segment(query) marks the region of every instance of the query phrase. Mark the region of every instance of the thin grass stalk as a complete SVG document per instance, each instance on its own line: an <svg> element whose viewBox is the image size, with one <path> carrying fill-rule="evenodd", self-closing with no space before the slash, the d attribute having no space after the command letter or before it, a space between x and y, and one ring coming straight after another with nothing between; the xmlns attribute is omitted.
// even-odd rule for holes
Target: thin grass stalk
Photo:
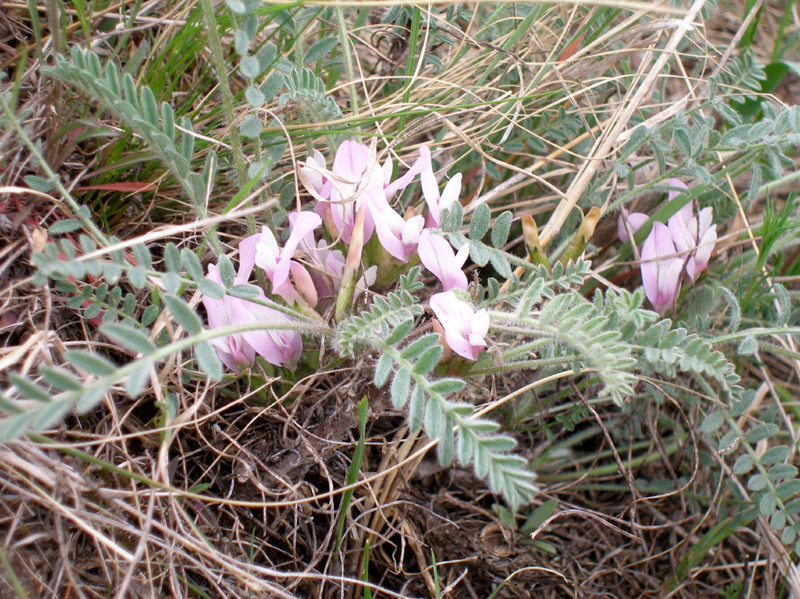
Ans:
<svg viewBox="0 0 800 599"><path fill-rule="evenodd" d="M94 235L97 242L105 246L109 246L109 241L105 234L94 224L92 220L84 215L80 205L63 185L59 176L53 171L36 146L28 136L6 102L4 97L0 93L0 109L21 141L29 150L44 172L47 178L59 192L64 200L84 227Z"/></svg>
<svg viewBox="0 0 800 599"><path fill-rule="evenodd" d="M228 81L225 61L218 31L216 18L211 0L200 0L208 33L209 44L211 48L211 55L222 97L223 110L229 130L234 161L236 169L238 187L240 188L247 182L247 171L243 156L243 149L238 130L235 123L235 115L233 97ZM254 234L256 230L255 221L253 215L248 215L246 220L249 233ZM266 217L267 223L272 233L276 233L271 213L267 212Z"/></svg>
<svg viewBox="0 0 800 599"><path fill-rule="evenodd" d="M343 8L337 4L335 9L340 37L342 42L342 49L348 80L348 91L350 98L351 108L353 115L357 117L359 113L359 109L357 93L354 82L355 80L353 65L353 61Z"/></svg>

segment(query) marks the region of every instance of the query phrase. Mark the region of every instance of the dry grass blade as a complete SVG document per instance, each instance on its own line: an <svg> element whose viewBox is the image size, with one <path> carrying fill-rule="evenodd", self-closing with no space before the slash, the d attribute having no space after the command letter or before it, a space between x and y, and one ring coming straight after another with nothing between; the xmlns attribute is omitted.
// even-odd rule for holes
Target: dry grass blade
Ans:
<svg viewBox="0 0 800 599"><path fill-rule="evenodd" d="M237 261L238 242L265 223L285 239L288 214L320 199L309 174L349 187L330 165L338 143L353 137L371 145L369 171L390 157L398 174L414 163L423 144L431 149L440 188L459 171L462 177L463 234L486 213L487 237L504 210L514 213L510 233L498 243L524 274L522 216L544 224L539 245L555 252L568 246L581 212L600 209L604 215L586 251L596 268L578 295L603 287L623 293L639 286L636 263L621 261L609 206L648 211L657 198L650 181L695 159L675 153L672 123L705 118L723 135L732 117L707 102L711 89L736 116L752 111L753 81L729 76L745 55L768 65L768 105L798 104L800 86L791 46L800 33L800 18L792 4L758 0L654 2L627 0L496 2L330 0L205 2L206 16L217 22L221 47L211 46L200 2L0 2L0 93L8 110L0 114L0 425L16 410L49 400L17 393L13 378L80 386L94 377L68 361L80 351L123 369L135 352L101 333L106 313L160 348L186 338L184 328L162 302L190 311L187 328L201 327L204 274L213 257L207 232L214 230L223 253ZM600 371L560 359L546 335L523 347L513 333L494 341L456 399L475 407L471 421L496 418L538 475L539 496L513 513L469 467L442 467L434 455L438 442L409 430L405 411L394 409L390 392L374 385L375 350L342 359L331 346L333 308L313 313L316 334L306 336L304 360L295 372L257 361L247 375L210 379L187 347L141 369L139 396L125 394L132 376L104 387L94 408L0 447L0 598L273 598L447 597L456 599L535 597L800 597L800 575L785 524L767 514L751 477L797 465L797 285L800 267L795 215L770 246L762 199L767 191L774 206L790 206L797 175L773 178L750 189L755 171L738 163L747 150L724 150L702 163L712 180L701 199L715 208L720 237L705 280L684 293L686 311L667 314L698 334L734 360L754 401L730 422L744 432L777 425L775 436L753 442L752 457L738 437L723 448L703 427L709 413L727 407L697 371L641 372L631 403L622 409L596 393ZM188 201L185 182L155 157L140 135L72 87L42 74L60 52L74 47L92 51L136 91L121 90L118 108L153 109L157 132L182 152L191 172L216 174L195 181L199 204ZM519 282L472 255L476 303ZM370 401L362 464L356 483L346 485L359 427L355 402ZM646 127L669 150L664 159L649 145L617 160L638 127ZM53 262L73 263L86 272L57 280L36 274L49 250ZM409 217L427 209L417 187L391 199ZM764 150L755 164L799 171L796 151L777 166ZM451 360L429 372L460 377L472 363ZM341 496L353 492L340 544L336 539ZM747 326L764 329L749 354L741 335ZM230 89L220 88L210 64L221 62ZM320 87L290 90L292 72ZM429 311L415 321L414 335L431 331ZM114 271L114 264L139 269L143 283ZM326 240L320 251L347 250L341 236ZM355 299L359 310L385 290L375 288ZM80 219L85 208L95 230L83 240ZM328 164L303 166L314 150L321 150ZM254 78L244 58L270 63ZM754 121L769 121L769 107L756 103ZM718 292L723 283L739 304L723 304ZM511 372L506 366L522 356L529 367ZM246 174L267 173L243 191ZM418 298L423 307L434 282Z"/></svg>

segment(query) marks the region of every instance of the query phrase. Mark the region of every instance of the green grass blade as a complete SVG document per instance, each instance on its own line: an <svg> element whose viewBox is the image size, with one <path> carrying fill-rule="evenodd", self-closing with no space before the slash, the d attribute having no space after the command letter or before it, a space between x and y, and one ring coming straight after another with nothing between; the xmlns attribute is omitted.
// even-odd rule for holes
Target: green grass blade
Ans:
<svg viewBox="0 0 800 599"><path fill-rule="evenodd" d="M366 421L368 405L367 397L364 397L357 405L359 424L359 438L346 479L346 485L349 486L355 483L360 470L363 457ZM353 493L353 489L348 489L343 495L340 513L337 530L337 534L334 553L337 553L341 544L346 516Z"/></svg>

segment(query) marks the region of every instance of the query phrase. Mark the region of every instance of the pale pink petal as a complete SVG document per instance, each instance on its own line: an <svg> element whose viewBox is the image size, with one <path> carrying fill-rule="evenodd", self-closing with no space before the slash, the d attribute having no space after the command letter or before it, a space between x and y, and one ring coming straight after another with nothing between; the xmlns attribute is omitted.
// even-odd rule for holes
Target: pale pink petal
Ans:
<svg viewBox="0 0 800 599"><path fill-rule="evenodd" d="M266 360L274 365L291 367L299 358L302 352L302 340L299 332L288 330L272 329L270 330L255 330L242 333L245 345L249 345ZM280 323L290 323L291 319L285 314L264 306L235 298L239 304L239 308L234 315L235 324ZM259 299L266 299L262 290L259 289Z"/></svg>
<svg viewBox="0 0 800 599"><path fill-rule="evenodd" d="M389 156L382 166L383 178L383 184L386 188L390 183L393 172L393 162L390 156Z"/></svg>
<svg viewBox="0 0 800 599"><path fill-rule="evenodd" d="M327 255L325 261L325 266L329 273L337 277L341 277L345 264L345 259L343 253L339 250L332 250Z"/></svg>
<svg viewBox="0 0 800 599"><path fill-rule="evenodd" d="M715 246L717 238L716 225L712 225L704 233L693 256L688 261L686 267L687 273L693 282L694 282L702 271L706 269L712 252Z"/></svg>
<svg viewBox="0 0 800 599"><path fill-rule="evenodd" d="M449 242L442 237L425 230L420 234L418 252L420 259L424 266L442 282L444 291L449 291L454 288L467 289L468 281L466 274L461 270L468 255L469 250L467 245L463 246L456 256Z"/></svg>
<svg viewBox="0 0 800 599"><path fill-rule="evenodd" d="M373 265L364 271L364 273L358 282L357 287L362 288L367 288L373 285L377 278L377 265Z"/></svg>
<svg viewBox="0 0 800 599"><path fill-rule="evenodd" d="M254 234L241 240L238 247L239 251L239 267L237 273L237 277L242 279L246 282L250 277L255 263L257 247L261 234Z"/></svg>
<svg viewBox="0 0 800 599"><path fill-rule="evenodd" d="M279 255L279 250L277 241L272 233L266 226L262 228L262 232L256 245L255 263L264 270L271 281L278 263Z"/></svg>
<svg viewBox="0 0 800 599"><path fill-rule="evenodd" d="M624 223L625 216L627 220L632 232L635 234L649 219L648 215L636 212L628 214L626 210L623 209L623 215L620 216L618 220L618 237L622 243L626 243L629 239L628 233Z"/></svg>
<svg viewBox="0 0 800 599"><path fill-rule="evenodd" d="M488 332L490 324L490 321L488 313L485 309L480 309L475 315L472 321L472 331L470 335L470 343L475 347L485 347L486 345L485 338Z"/></svg>
<svg viewBox="0 0 800 599"><path fill-rule="evenodd" d="M345 243L349 242L354 220L354 197L368 165L369 153L369 147L350 140L346 140L338 147L331 172L336 176L336 180L332 181L332 187L330 195L333 220Z"/></svg>
<svg viewBox="0 0 800 599"><path fill-rule="evenodd" d="M334 159L333 172L348 181L354 186L359 181L367 166L369 155L369 148L365 145L356 142L351 140L345 140L340 145L337 151Z"/></svg>
<svg viewBox="0 0 800 599"><path fill-rule="evenodd" d="M404 175L390 184L388 178L385 181L385 195L387 199L391 199L396 192L405 189L413 180L417 176L430 167L431 163L429 150L427 153L427 157L423 157L423 152L420 148L420 156ZM425 149L427 152L427 147L423 146Z"/></svg>
<svg viewBox="0 0 800 599"><path fill-rule="evenodd" d="M440 211L439 207L440 193L433 169L430 151L424 144L420 148L420 157L423 166L420 175L420 179L423 195L428 207L429 225L431 221L434 226L438 228L439 224Z"/></svg>
<svg viewBox="0 0 800 599"><path fill-rule="evenodd" d="M272 294L280 297L285 300L288 304L299 303L301 298L300 294L297 291L288 278L286 278L282 284L277 286L273 284L272 289Z"/></svg>
<svg viewBox="0 0 800 599"><path fill-rule="evenodd" d="M314 207L314 212L317 213L331 230L331 234L335 235L339 229L333 230L335 223L333 220L330 203L326 201L317 201Z"/></svg>
<svg viewBox="0 0 800 599"><path fill-rule="evenodd" d="M443 210L450 208L455 201L457 201L461 188L462 174L457 172L448 182L442 192L439 202L439 209L440 215Z"/></svg>
<svg viewBox="0 0 800 599"><path fill-rule="evenodd" d="M683 209L671 217L668 222L668 227L676 248L679 253L684 253L693 250L696 246L697 225L696 220L691 215L691 204L687 204L684 208L689 207L689 218L687 219Z"/></svg>
<svg viewBox="0 0 800 599"><path fill-rule="evenodd" d="M449 291L432 295L429 304L445 332L445 339L449 347L456 353L469 360L476 360L480 352L486 345L485 336L488 331L489 325L488 313L484 310L475 313L471 306L457 298L453 292Z"/></svg>
<svg viewBox="0 0 800 599"><path fill-rule="evenodd" d="M299 167L302 174L301 181L305 184L310 184L314 191L318 194L322 191L323 185L325 180L321 171L325 170L326 166L325 156L320 151L315 149L312 154L306 159L305 166Z"/></svg>
<svg viewBox="0 0 800 599"><path fill-rule="evenodd" d="M230 296L227 296L222 299L217 299L204 295L201 299L207 313L209 324L209 328L213 329L230 325L229 311L226 305L226 300ZM209 263L206 278L222 286L221 278L216 266Z"/></svg>
<svg viewBox="0 0 800 599"><path fill-rule="evenodd" d="M292 225L290 234L283 248L280 252L280 256L271 278L272 284L279 287L284 284L289 274L291 259L294 255L297 247L303 239L315 229L322 225L321 217L317 213L304 211L296 214L292 221Z"/></svg>
<svg viewBox="0 0 800 599"><path fill-rule="evenodd" d="M666 256L673 256L676 252L669 227L656 221L650 234L644 243L641 255L642 263L641 268L643 284L647 298L658 312L664 312L673 306L680 286L680 277L684 262L679 258Z"/></svg>
<svg viewBox="0 0 800 599"><path fill-rule="evenodd" d="M405 244L402 238L407 227L407 222L391 207L383 196L371 195L368 199L368 208L374 222L379 241L386 251L395 258L403 262L407 262L408 258L413 252L416 247L416 242ZM413 237L413 229L406 234ZM417 220L412 226L416 226Z"/></svg>
<svg viewBox="0 0 800 599"><path fill-rule="evenodd" d="M294 331L274 330L251 331L243 334L245 341L253 347L255 351L268 362L277 366L286 366L292 368L302 352L302 341L299 334ZM287 322L288 319L282 319L282 313L275 311L271 311L270 316L262 316L261 323L273 322L274 323Z"/></svg>
<svg viewBox="0 0 800 599"><path fill-rule="evenodd" d="M222 338L218 338L211 340L211 344L215 349L218 356L225 366L236 373L249 366L252 366L253 358L248 358L248 356L237 347L237 340L234 339L235 335Z"/></svg>
<svg viewBox="0 0 800 599"><path fill-rule="evenodd" d="M293 331L274 331L254 330L214 339L212 343L222 362L230 369L236 371L252 365L256 352L275 365L291 365L292 360L287 358L286 346L292 347L291 357L299 359L302 349L302 340L299 334ZM270 322L291 322L287 316L269 308L231 296L226 296L220 300L203 296L202 301L207 312L210 329L240 324L256 324ZM217 267L209 266L208 279L221 284ZM246 284L246 279L236 277L235 284ZM255 287L260 299L266 299L262 290Z"/></svg>
<svg viewBox="0 0 800 599"><path fill-rule="evenodd" d="M291 272L293 281L297 290L308 305L312 308L316 307L318 300L318 294L312 278L304 266L295 261L291 261Z"/></svg>
<svg viewBox="0 0 800 599"><path fill-rule="evenodd" d="M693 283L701 272L705 269L716 242L716 226L712 225L713 211L710 207L705 208L695 217L693 211L693 201L685 206L669 220L669 227L678 252L688 254L684 259L686 266L686 271Z"/></svg>
<svg viewBox="0 0 800 599"><path fill-rule="evenodd" d="M441 212L453 205L457 201L461 186L462 175L458 173L452 177L441 194L433 170L430 153L426 146L421 146L420 150L421 160L425 159L424 168L420 173L421 184L424 197L428 207L428 214L427 223L429 227L436 228L440 227Z"/></svg>
<svg viewBox="0 0 800 599"><path fill-rule="evenodd" d="M420 235L424 227L424 217L421 215L417 215L407 220L402 232L401 237L402 243L406 246L415 247L418 243Z"/></svg>
<svg viewBox="0 0 800 599"><path fill-rule="evenodd" d="M460 270L464 265L469 256L469 244L465 244L457 251L455 258L455 263Z"/></svg>
<svg viewBox="0 0 800 599"><path fill-rule="evenodd" d="M688 190L687 185L680 180L676 178L671 178L666 181L666 185L673 187L677 187L683 190ZM671 201L681 193L684 193L681 191L669 191L668 193L667 202Z"/></svg>
<svg viewBox="0 0 800 599"><path fill-rule="evenodd" d="M712 225L713 215L713 210L710 206L700 210L698 216L699 222L698 229L700 238L710 229Z"/></svg>

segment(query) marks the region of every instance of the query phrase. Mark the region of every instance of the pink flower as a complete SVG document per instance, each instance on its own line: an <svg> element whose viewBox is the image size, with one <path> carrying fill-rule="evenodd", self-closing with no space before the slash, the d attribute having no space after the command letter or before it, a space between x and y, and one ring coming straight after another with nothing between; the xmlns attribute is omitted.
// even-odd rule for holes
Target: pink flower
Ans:
<svg viewBox="0 0 800 599"><path fill-rule="evenodd" d="M469 246L466 244L455 254L449 242L442 237L426 230L420 233L418 251L420 259L424 266L440 280L445 292L449 291L454 288L467 289L468 281L466 274L461 270L469 254Z"/></svg>
<svg viewBox="0 0 800 599"><path fill-rule="evenodd" d="M404 190L413 180L418 175L420 175L431 169L430 153L425 145L420 147L420 155L414 163L404 175L391 183L390 180L393 169L391 158L387 159L383 166L384 178L384 191L387 200L391 200L392 196L398 191Z"/></svg>
<svg viewBox="0 0 800 599"><path fill-rule="evenodd" d="M406 220L392 208L384 197L374 196L369 198L369 208L379 241L389 254L402 262L407 262L409 258L416 250L420 235L424 226L424 217L420 215L414 216Z"/></svg>
<svg viewBox="0 0 800 599"><path fill-rule="evenodd" d="M318 298L329 297L335 294L339 287L345 266L345 259L343 254L340 250L334 249L323 239L316 242L313 231L309 231L297 249L304 253L313 267L310 272L317 294ZM356 292L363 292L376 281L377 266L373 266L367 269L356 285ZM296 218L296 213L289 214L290 223Z"/></svg>
<svg viewBox="0 0 800 599"><path fill-rule="evenodd" d="M290 234L282 250L278 246L277 241L272 233L267 227L263 227L262 233L247 238L240 242L240 274L247 265L251 271L253 262L262 268L272 284L272 292L288 302L298 301L300 297L313 307L317 301L316 291L310 275L304 267L292 259L301 241L310 233L322 224L321 216L312 212L299 212L293 218L290 214L291 230ZM288 280L290 272L298 289Z"/></svg>
<svg viewBox="0 0 800 599"><path fill-rule="evenodd" d="M669 219L668 226L677 251L682 254L687 253L686 266L686 271L693 283L701 272L706 268L717 239L716 225L712 225L713 211L711 207L704 208L695 216L692 202L687 204Z"/></svg>
<svg viewBox="0 0 800 599"><path fill-rule="evenodd" d="M324 155L320 151L315 149L311 155L307 157L305 164L300 167L301 180L308 189L321 196L325 193L327 178L322 174L326 171L327 165ZM329 194L329 185L327 192Z"/></svg>
<svg viewBox="0 0 800 599"><path fill-rule="evenodd" d="M457 298L451 290L431 296L429 303L431 308L435 314L445 332L445 339L449 347L456 353L469 360L476 360L481 350L487 345L485 339L490 325L488 312L484 309L475 312L471 306Z"/></svg>
<svg viewBox="0 0 800 599"><path fill-rule="evenodd" d="M451 206L458 198L460 192L462 175L459 173L453 176L440 194L438 184L433 170L430 151L424 144L420 149L420 158L425 161L425 167L420 174L423 195L428 206L428 217L426 223L428 227L439 228L441 212Z"/></svg>
<svg viewBox="0 0 800 599"><path fill-rule="evenodd" d="M345 243L349 242L356 211L366 201L368 212L365 217L364 242L368 240L377 226L380 241L391 255L405 262L414 248L401 247L400 242L405 246L416 244L416 236L421 228L416 225L416 221L407 227L405 220L390 207L389 202L396 193L406 188L414 179L428 167L430 160L421 155L404 175L392 182L391 178L393 167L391 158L379 167L374 148L352 141L344 141L338 149L334 161L330 191L325 182L320 189L322 198L328 193L333 220Z"/></svg>
<svg viewBox="0 0 800 599"><path fill-rule="evenodd" d="M680 277L684 262L677 256L670 229L661 222L654 222L652 231L644 243L641 254L642 263L641 268L643 285L647 297L657 312L662 313L669 309L673 306L680 287Z"/></svg>
<svg viewBox="0 0 800 599"><path fill-rule="evenodd" d="M688 191L688 186L680 180L676 178L671 178L667 180L666 185L673 187L679 188L683 191L669 191L667 197L667 201L670 202L679 195L685 191Z"/></svg>
<svg viewBox="0 0 800 599"><path fill-rule="evenodd" d="M253 364L255 355L259 354L269 363L279 366L294 367L302 353L302 339L299 333L289 330L272 329L247 331L211 340L222 362L231 370L238 371ZM290 323L291 319L280 312L264 306L227 295L222 299L215 299L204 295L202 301L207 312L210 329L241 324L276 323ZM208 279L221 285L221 278L216 267L209 264ZM247 284L247 279L236 276L234 281L236 285ZM256 288L260 299L266 299L263 290Z"/></svg>
<svg viewBox="0 0 800 599"><path fill-rule="evenodd" d="M349 243L356 211L370 195L384 196L384 171L378 166L374 148L346 139L337 150L328 183L323 188L322 198L328 200L333 222L343 241ZM371 215L367 214L364 225L364 237L365 241L371 237L374 226ZM326 188L330 182L330 189Z"/></svg>
<svg viewBox="0 0 800 599"><path fill-rule="evenodd" d="M626 243L629 239L628 233L624 222L626 218L632 232L635 234L644 224L650 218L645 214L636 212L628 214L627 210L623 209L623 215L620 216L618 220L618 237L622 243Z"/></svg>

